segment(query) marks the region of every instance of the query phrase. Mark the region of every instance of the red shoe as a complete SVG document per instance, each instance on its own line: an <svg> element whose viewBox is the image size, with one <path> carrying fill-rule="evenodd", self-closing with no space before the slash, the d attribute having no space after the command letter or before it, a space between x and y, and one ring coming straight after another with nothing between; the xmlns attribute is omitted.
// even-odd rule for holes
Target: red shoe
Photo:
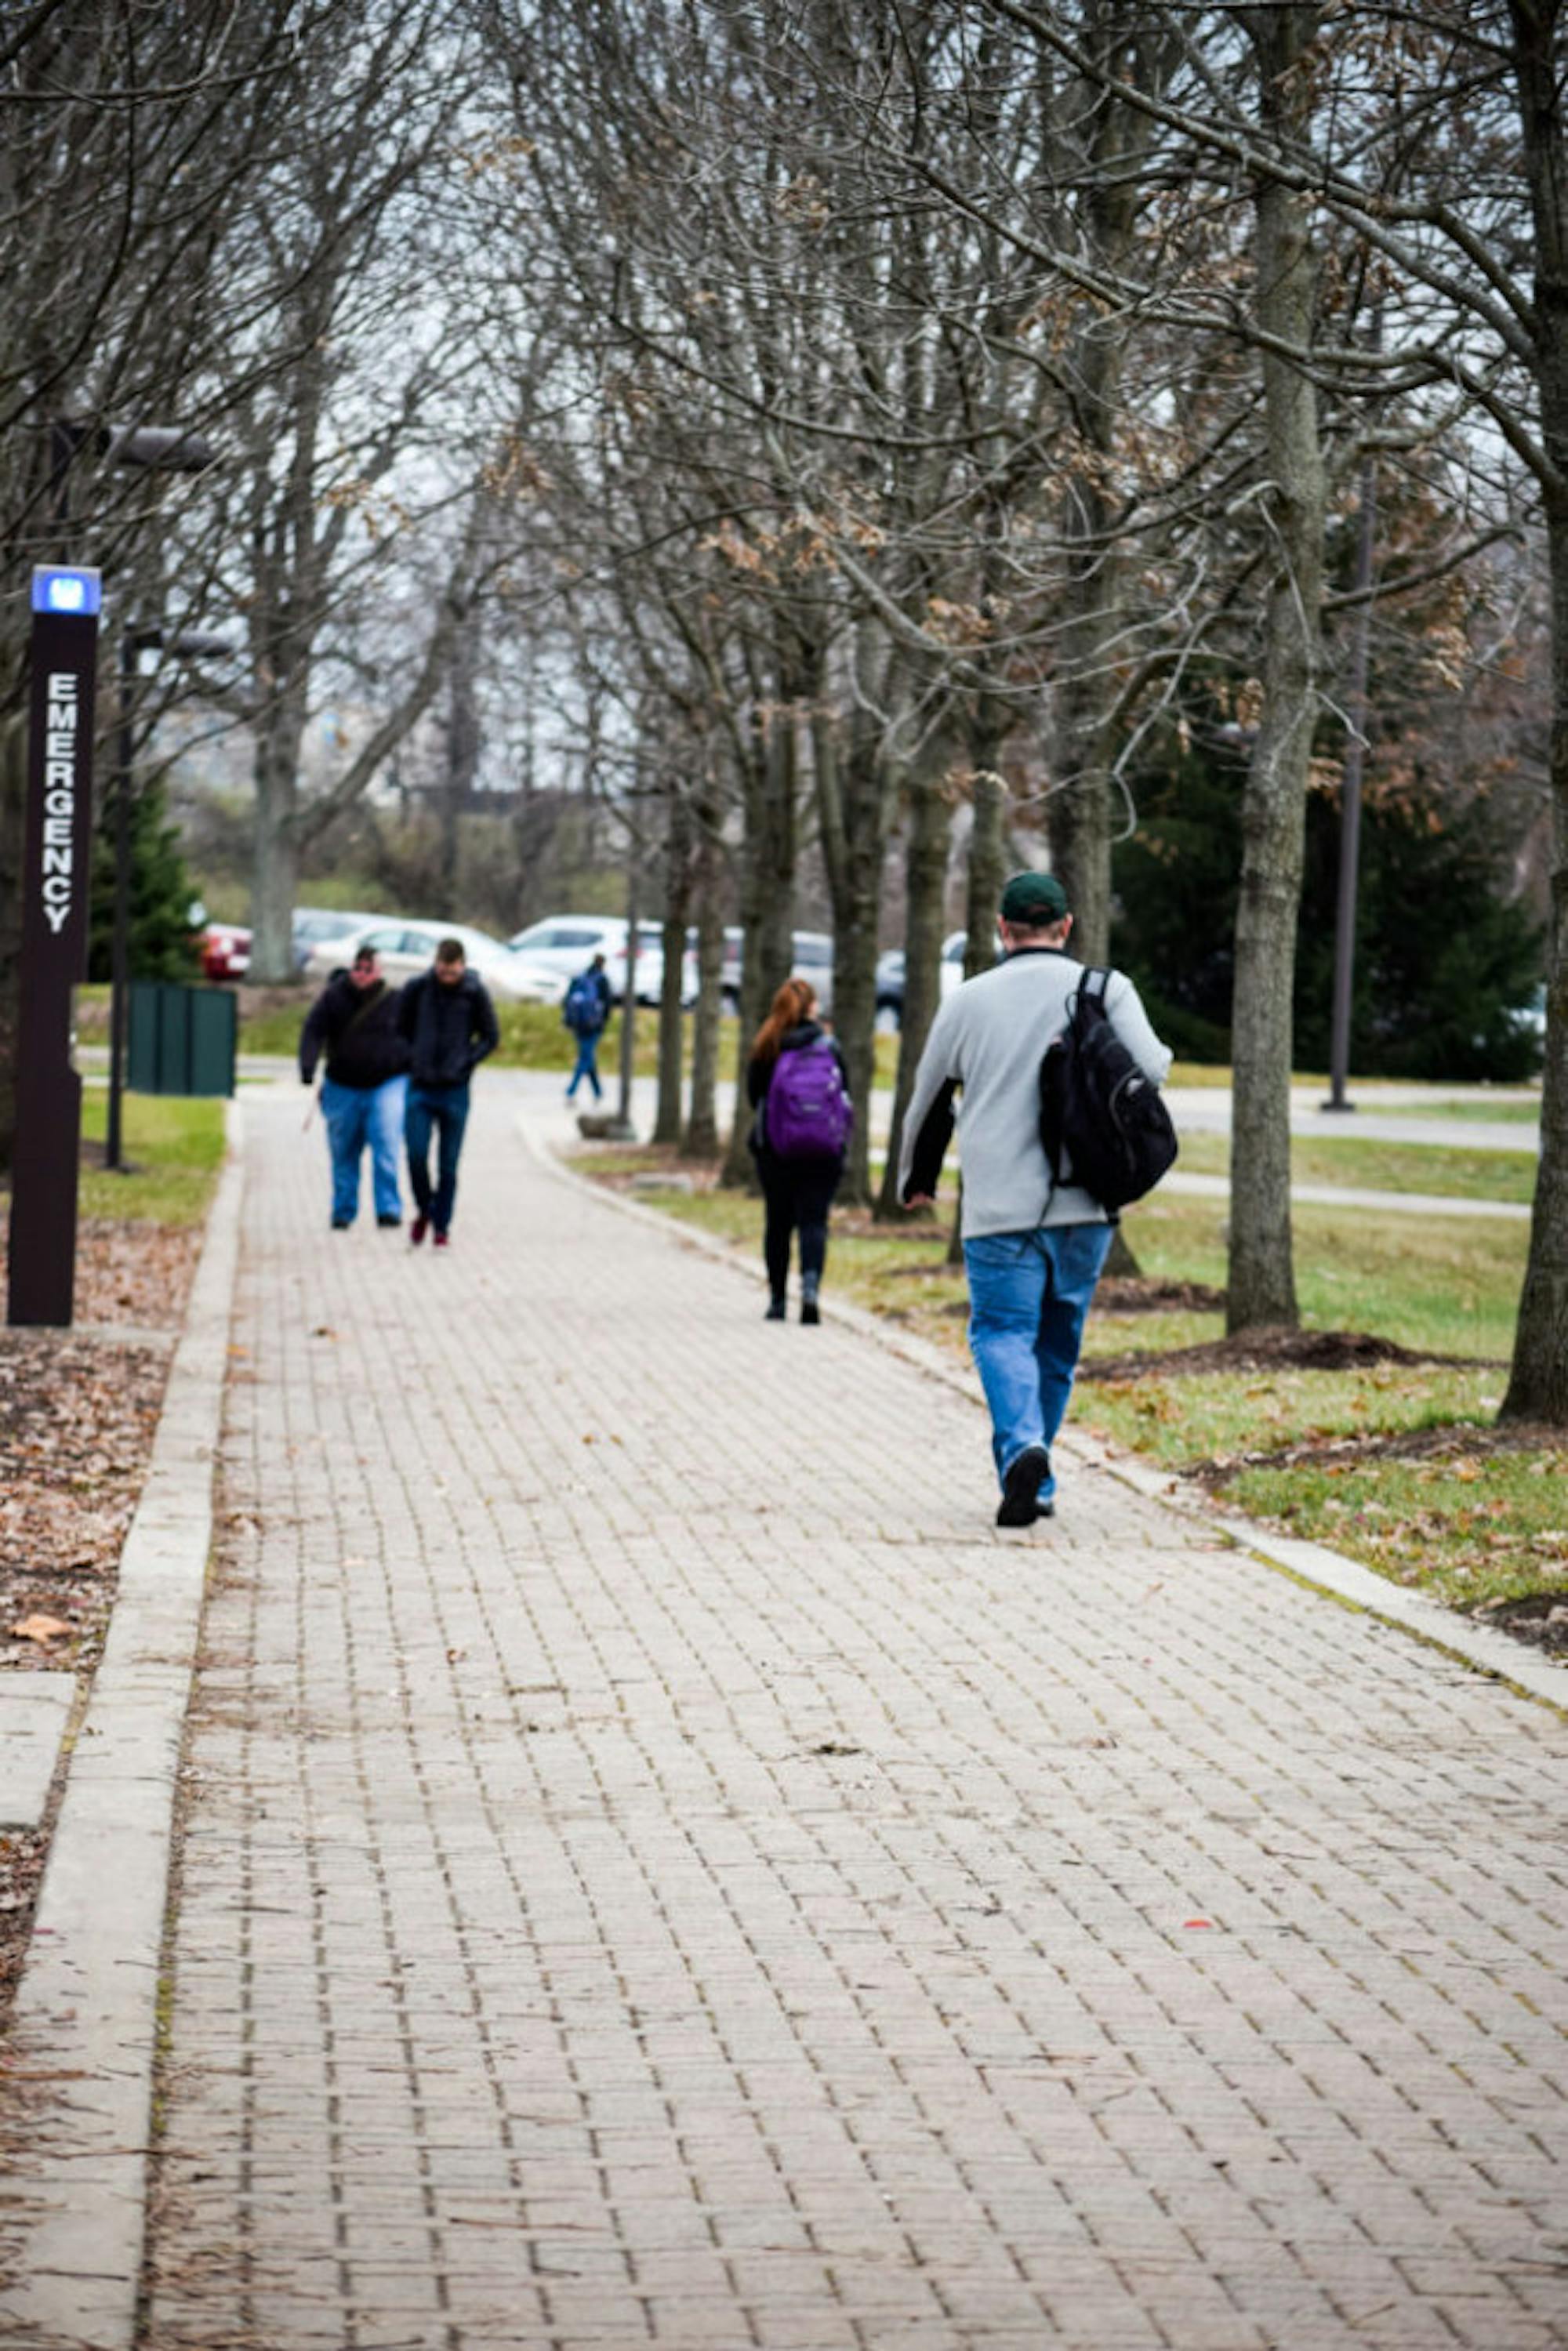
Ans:
<svg viewBox="0 0 1568 2351"><path fill-rule="evenodd" d="M423 1241L428 1228L428 1220L423 1215L416 1215L413 1220L410 1228L410 1241L412 1246L417 1247Z"/></svg>
<svg viewBox="0 0 1568 2351"><path fill-rule="evenodd" d="M449 1234L444 1230L435 1230L433 1238L433 1247L436 1249L446 1249L449 1245Z"/></svg>

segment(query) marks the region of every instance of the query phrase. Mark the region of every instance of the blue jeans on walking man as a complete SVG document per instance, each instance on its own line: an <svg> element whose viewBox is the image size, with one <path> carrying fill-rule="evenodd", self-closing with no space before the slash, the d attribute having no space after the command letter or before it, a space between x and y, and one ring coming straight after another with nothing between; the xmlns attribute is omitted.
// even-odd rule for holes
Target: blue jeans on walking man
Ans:
<svg viewBox="0 0 1568 2351"><path fill-rule="evenodd" d="M963 1243L970 1301L968 1340L992 1417L994 1456L999 1482L1019 1455L1030 1445L1050 1448L1062 1423L1071 1392L1085 1318L1115 1229L1108 1223L1082 1223L977 1237ZM1054 1475L1040 1486L1041 1503L1055 1494Z"/></svg>
<svg viewBox="0 0 1568 2351"><path fill-rule="evenodd" d="M319 1095L332 1165L332 1217L335 1225L351 1224L358 1212L361 1158L368 1144L371 1156L374 1208L379 1220L402 1219L398 1156L403 1128L407 1080L400 1074L375 1087L350 1087L324 1077Z"/></svg>
<svg viewBox="0 0 1568 2351"><path fill-rule="evenodd" d="M590 1081L595 1100L602 1098L602 1088L597 1069L596 1056L602 1030L577 1031L577 1060L566 1093L569 1100L574 1097L579 1084L585 1076Z"/></svg>
<svg viewBox="0 0 1568 2351"><path fill-rule="evenodd" d="M452 1218L458 1162L469 1111L469 1085L423 1086L409 1084L404 1129L411 1182L418 1217L428 1221L436 1235L445 1235ZM438 1176L434 1187L430 1179L429 1160L433 1134L438 1138Z"/></svg>

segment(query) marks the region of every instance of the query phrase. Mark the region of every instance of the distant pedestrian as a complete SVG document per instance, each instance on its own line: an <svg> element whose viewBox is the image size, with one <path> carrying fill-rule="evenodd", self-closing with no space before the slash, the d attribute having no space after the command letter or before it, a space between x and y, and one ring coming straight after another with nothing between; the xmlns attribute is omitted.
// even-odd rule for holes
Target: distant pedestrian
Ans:
<svg viewBox="0 0 1568 2351"><path fill-rule="evenodd" d="M467 970L463 945L453 937L440 940L432 967L404 986L399 1025L412 1050L404 1136L416 1210L409 1238L416 1247L432 1229L435 1248L446 1247L453 1213L458 1162L470 1104L469 1081L474 1070L499 1043L498 1026L489 995L477 975ZM439 1139L438 1180L432 1186L428 1163L433 1132Z"/></svg>
<svg viewBox="0 0 1568 2351"><path fill-rule="evenodd" d="M809 982L794 977L782 984L754 1041L747 1071L747 1094L755 1113L750 1145L756 1158L765 1202L764 1255L770 1291L768 1320L785 1320L791 1236L798 1231L802 1324L818 1325L830 1207L842 1172L853 1116L847 1071L839 1049L817 1017L817 998Z"/></svg>
<svg viewBox="0 0 1568 2351"><path fill-rule="evenodd" d="M603 953L595 953L589 967L573 979L563 1000L562 1019L578 1041L576 1063L566 1090L567 1100L572 1100L582 1079L587 1078L596 1100L603 1095L597 1067L597 1050L608 1019L613 996Z"/></svg>
<svg viewBox="0 0 1568 2351"><path fill-rule="evenodd" d="M381 1228L398 1228L402 1221L398 1158L404 1124L409 1047L399 1027L401 992L385 983L374 948L361 946L349 969L336 971L305 1019L298 1045L301 1081L311 1085L323 1049L327 1061L319 1096L331 1158L332 1186L331 1226L336 1231L350 1228L358 1212L361 1159L367 1145L371 1151L375 1213Z"/></svg>
<svg viewBox="0 0 1568 2351"><path fill-rule="evenodd" d="M899 1174L899 1197L911 1208L931 1204L954 1123L953 1096L961 1089L962 1236L970 1301L969 1343L991 1413L994 1458L1002 1493L996 1523L1018 1528L1053 1515L1055 1487L1051 1451L1071 1396L1086 1316L1114 1228L1102 1203L1079 1186L1056 1183L1040 1134L1040 1069L1046 1047L1065 1029L1084 968L1066 950L1073 921L1061 883L1049 872L1023 872L1007 883L998 918L1005 960L959 987L940 1008L930 1031L906 1114ZM1149 1081L1162 1085L1173 1058L1154 1032L1132 981L1113 971L1103 987L1106 1018Z"/></svg>

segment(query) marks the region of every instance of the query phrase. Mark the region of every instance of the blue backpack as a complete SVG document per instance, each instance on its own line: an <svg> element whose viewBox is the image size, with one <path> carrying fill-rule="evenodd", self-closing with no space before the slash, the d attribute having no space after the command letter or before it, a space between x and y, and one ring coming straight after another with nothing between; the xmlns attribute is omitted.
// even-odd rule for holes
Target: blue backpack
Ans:
<svg viewBox="0 0 1568 2351"><path fill-rule="evenodd" d="M767 1147L778 1157L788 1160L822 1160L841 1157L852 1130L853 1112L834 1047L825 1037L779 1054L765 1100L764 1134Z"/></svg>
<svg viewBox="0 0 1568 2351"><path fill-rule="evenodd" d="M595 1033L604 1026L604 1008L600 989L593 974L584 972L577 977L567 990L562 1008L562 1019L569 1029L580 1035Z"/></svg>

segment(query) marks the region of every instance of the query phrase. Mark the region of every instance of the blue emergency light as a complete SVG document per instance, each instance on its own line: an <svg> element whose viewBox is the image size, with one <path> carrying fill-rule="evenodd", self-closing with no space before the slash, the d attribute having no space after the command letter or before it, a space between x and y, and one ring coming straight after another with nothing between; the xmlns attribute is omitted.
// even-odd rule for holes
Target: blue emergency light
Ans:
<svg viewBox="0 0 1568 2351"><path fill-rule="evenodd" d="M37 566L33 570L31 602L33 612L76 617L98 616L101 607L101 577L97 569Z"/></svg>

